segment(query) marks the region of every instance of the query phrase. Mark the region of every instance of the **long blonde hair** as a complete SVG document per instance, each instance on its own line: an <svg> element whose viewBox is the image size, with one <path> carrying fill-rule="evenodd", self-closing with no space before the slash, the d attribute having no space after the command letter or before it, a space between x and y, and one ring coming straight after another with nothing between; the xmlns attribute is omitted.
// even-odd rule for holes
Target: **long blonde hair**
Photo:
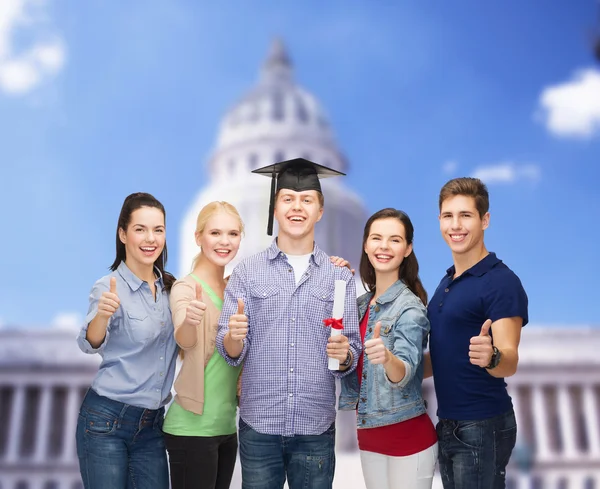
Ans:
<svg viewBox="0 0 600 489"><path fill-rule="evenodd" d="M203 207L199 213L197 219L195 233L200 234L204 231L207 223L216 213L223 211L228 213L238 219L239 223L239 231L243 236L244 230L244 225L240 215L235 206L225 201L213 201ZM192 270L194 270L201 252L201 250L194 258L192 262Z"/></svg>

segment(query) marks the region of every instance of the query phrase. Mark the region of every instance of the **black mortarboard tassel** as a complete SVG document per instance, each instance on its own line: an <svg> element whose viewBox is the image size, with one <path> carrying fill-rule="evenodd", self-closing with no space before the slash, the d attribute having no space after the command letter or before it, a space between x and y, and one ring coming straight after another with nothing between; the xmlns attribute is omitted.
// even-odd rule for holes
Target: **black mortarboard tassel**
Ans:
<svg viewBox="0 0 600 489"><path fill-rule="evenodd" d="M273 225L275 201L275 196L278 191L282 189L289 189L298 192L313 190L321 192L320 178L325 178L335 176L343 176L343 173L302 158L296 158L257 169L251 172L272 177L269 210L269 214L267 230L267 234L271 237L273 230Z"/></svg>

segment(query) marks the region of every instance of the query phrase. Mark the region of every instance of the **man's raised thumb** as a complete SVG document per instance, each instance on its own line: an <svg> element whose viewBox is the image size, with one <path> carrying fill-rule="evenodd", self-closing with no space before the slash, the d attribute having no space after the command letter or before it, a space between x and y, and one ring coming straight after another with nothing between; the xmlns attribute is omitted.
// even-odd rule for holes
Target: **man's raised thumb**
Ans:
<svg viewBox="0 0 600 489"><path fill-rule="evenodd" d="M381 323L382 322L378 321L375 326L373 334L373 339L381 338L380 337L381 325Z"/></svg>
<svg viewBox="0 0 600 489"><path fill-rule="evenodd" d="M489 330L491 326L492 322L491 319L487 319L482 326L481 329L479 336L488 336L489 334Z"/></svg>
<svg viewBox="0 0 600 489"><path fill-rule="evenodd" d="M242 299L238 298L237 300L238 304L238 307L237 314L241 315L244 314L244 303Z"/></svg>

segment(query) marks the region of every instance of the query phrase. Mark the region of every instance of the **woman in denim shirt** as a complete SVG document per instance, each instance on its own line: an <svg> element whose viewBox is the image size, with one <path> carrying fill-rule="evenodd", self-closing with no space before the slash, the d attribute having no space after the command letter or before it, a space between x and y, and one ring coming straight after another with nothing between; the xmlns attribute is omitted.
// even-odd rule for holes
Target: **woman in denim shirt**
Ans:
<svg viewBox="0 0 600 489"><path fill-rule="evenodd" d="M176 344L174 339L168 293L175 278L164 270L167 254L165 234L165 213L163 205L148 193L135 193L125 199L119 218L116 235L116 258L110 268L113 272L98 280L92 288L88 313L78 339L79 346L86 353L98 353L102 358L98 373L84 399L79 413L76 436L81 476L85 489L169 489L167 458L162 430L164 407L170 400L170 391L175 371Z"/></svg>
<svg viewBox="0 0 600 489"><path fill-rule="evenodd" d="M418 263L413 250L413 226L407 214L387 207L368 218L364 231L360 270L361 278L368 292L358 298L361 332L365 347L357 368L357 374L343 378L339 409L357 410L358 441L364 478L367 489L420 489L431 488L437 453L437 440L434 427L427 413L421 390L423 375L423 351L426 347L430 327L425 306L428 297L418 275Z"/></svg>

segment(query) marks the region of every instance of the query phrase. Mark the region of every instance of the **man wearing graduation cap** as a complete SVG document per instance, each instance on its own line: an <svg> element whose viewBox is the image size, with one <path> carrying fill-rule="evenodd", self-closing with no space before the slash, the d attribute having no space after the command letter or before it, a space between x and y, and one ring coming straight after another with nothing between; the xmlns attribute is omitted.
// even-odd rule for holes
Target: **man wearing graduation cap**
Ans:
<svg viewBox="0 0 600 489"><path fill-rule="evenodd" d="M300 158L259 169L253 172L272 177L268 232L271 236L274 217L279 225L279 234L268 249L244 260L233 271L226 289L217 338L217 349L230 365L236 366L244 362L240 403L239 437L243 489L280 489L287 478L290 489L328 489L332 487L335 463L335 426L336 408L335 379L343 377L354 370L361 351L355 285L351 272L346 268L333 265L328 256L314 243L314 230L323 213L323 199L319 178L344 174ZM342 335L332 337L323 321L332 317L335 280L346 282ZM339 370L328 370L328 358L339 360Z"/></svg>

